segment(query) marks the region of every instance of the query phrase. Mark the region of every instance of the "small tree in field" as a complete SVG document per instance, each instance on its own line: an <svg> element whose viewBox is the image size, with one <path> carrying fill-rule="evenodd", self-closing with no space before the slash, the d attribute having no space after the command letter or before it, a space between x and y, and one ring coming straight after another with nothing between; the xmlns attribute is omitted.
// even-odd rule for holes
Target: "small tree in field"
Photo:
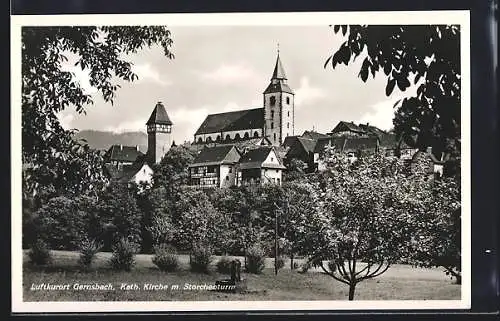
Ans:
<svg viewBox="0 0 500 321"><path fill-rule="evenodd" d="M351 164L344 156L334 155L330 159L327 171L321 175L315 183L320 191L317 197L318 210L312 214L304 246L308 248L312 263L321 267L324 272L336 280L349 286L349 301L354 299L356 285L364 280L374 278L384 273L391 265L408 256L418 244L414 238L414 219L425 210L424 201L425 180L412 177L406 177L402 170L402 165L399 160L378 155L364 157ZM329 268L325 267L323 261L329 261Z"/></svg>

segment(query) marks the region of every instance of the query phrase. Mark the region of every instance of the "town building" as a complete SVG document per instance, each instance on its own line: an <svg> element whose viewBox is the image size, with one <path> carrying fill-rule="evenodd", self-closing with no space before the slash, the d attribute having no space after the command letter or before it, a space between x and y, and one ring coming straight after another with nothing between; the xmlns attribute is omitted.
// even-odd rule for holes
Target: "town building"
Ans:
<svg viewBox="0 0 500 321"><path fill-rule="evenodd" d="M207 147L203 148L189 167L189 173L190 177L189 182L191 186L210 188L216 187L221 188L237 185L237 171L236 167L242 155L234 145L223 145L221 146Z"/></svg>
<svg viewBox="0 0 500 321"><path fill-rule="evenodd" d="M261 185L268 183L272 184L281 185L282 183L282 174L285 167L282 163L277 154L274 147L270 146L263 146L249 151L242 155L238 165L237 182L238 186L242 185L246 186Z"/></svg>

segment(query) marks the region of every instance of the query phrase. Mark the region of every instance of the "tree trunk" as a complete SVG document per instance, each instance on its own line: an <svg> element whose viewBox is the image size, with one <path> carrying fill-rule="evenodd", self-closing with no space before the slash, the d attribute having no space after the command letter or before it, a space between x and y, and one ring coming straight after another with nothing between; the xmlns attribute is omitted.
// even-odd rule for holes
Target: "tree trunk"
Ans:
<svg viewBox="0 0 500 321"><path fill-rule="evenodd" d="M293 270L294 270L294 256L295 255L291 254L290 259L290 269Z"/></svg>
<svg viewBox="0 0 500 321"><path fill-rule="evenodd" d="M356 283L351 283L349 286L349 301L355 300L354 299L354 295L355 291Z"/></svg>

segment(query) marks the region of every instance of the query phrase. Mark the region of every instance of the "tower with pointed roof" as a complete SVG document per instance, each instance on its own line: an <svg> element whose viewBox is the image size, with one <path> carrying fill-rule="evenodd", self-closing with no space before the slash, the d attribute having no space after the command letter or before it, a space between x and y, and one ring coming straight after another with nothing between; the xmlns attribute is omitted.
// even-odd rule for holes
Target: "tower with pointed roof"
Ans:
<svg viewBox="0 0 500 321"><path fill-rule="evenodd" d="M287 78L280 57L278 50L275 66L270 83L263 93L264 104L264 135L271 141L273 145L281 145L286 137L294 135L294 93L287 83Z"/></svg>
<svg viewBox="0 0 500 321"><path fill-rule="evenodd" d="M154 109L146 124L148 136L148 149L147 154L150 161L155 163L159 163L164 155L167 153L171 146L172 142L171 133L172 135L172 127L173 123L170 119L162 102L158 102L154 108Z"/></svg>

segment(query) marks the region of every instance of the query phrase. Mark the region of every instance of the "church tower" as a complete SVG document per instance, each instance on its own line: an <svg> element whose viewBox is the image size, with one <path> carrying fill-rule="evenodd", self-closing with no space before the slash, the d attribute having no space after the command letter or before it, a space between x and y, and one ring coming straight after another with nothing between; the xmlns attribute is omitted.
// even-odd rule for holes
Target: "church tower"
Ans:
<svg viewBox="0 0 500 321"><path fill-rule="evenodd" d="M147 125L148 141L148 149L147 154L149 159L155 163L159 163L164 155L167 153L171 146L172 142L171 134L173 122L169 118L164 106L161 102L158 102L153 111L146 124Z"/></svg>
<svg viewBox="0 0 500 321"><path fill-rule="evenodd" d="M265 121L264 128L264 135L271 141L273 145L278 146L282 144L285 138L285 137L294 135L294 93L287 83L287 78L281 62L278 49L278 52L276 62L270 83L263 94L264 102L264 117Z"/></svg>

